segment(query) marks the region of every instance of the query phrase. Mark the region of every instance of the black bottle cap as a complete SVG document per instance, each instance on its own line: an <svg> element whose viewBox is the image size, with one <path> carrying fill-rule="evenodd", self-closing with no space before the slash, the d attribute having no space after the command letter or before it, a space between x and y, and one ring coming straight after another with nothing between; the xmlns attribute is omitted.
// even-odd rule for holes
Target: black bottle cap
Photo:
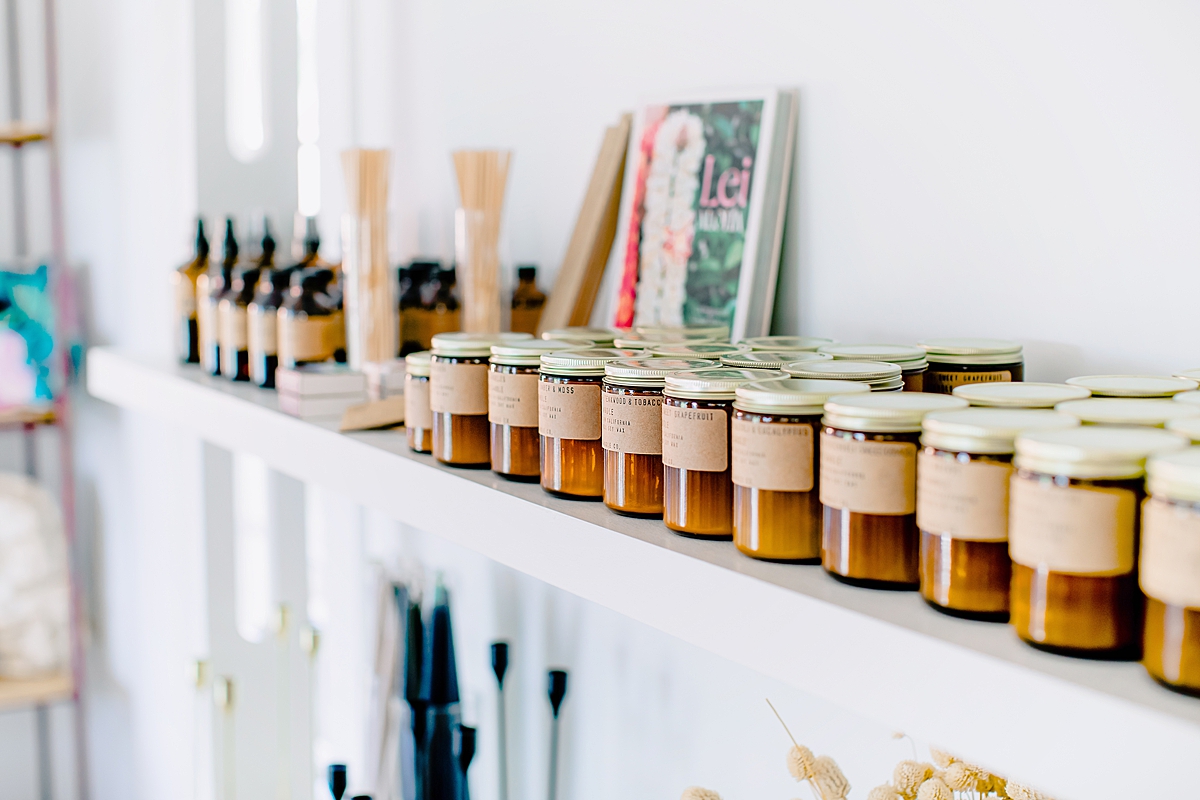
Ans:
<svg viewBox="0 0 1200 800"><path fill-rule="evenodd" d="M278 290L286 289L291 283L293 274L299 270L295 265L270 271L268 275L273 289Z"/></svg>
<svg viewBox="0 0 1200 800"><path fill-rule="evenodd" d="M330 764L327 771L329 788L334 800L341 800L345 792L347 785L347 772L346 765L342 764Z"/></svg>
<svg viewBox="0 0 1200 800"><path fill-rule="evenodd" d="M228 216L225 222L225 230L223 246L223 259L227 262L231 264L236 261L239 251L239 247L235 236L233 216Z"/></svg>
<svg viewBox="0 0 1200 800"><path fill-rule="evenodd" d="M303 291L322 292L326 290L334 277L332 270L325 268L315 268L298 271L292 278L291 284L293 287L299 284Z"/></svg>
<svg viewBox="0 0 1200 800"><path fill-rule="evenodd" d="M476 728L462 725L459 725L460 741L459 762L462 773L465 777L476 750L477 732Z"/></svg>
<svg viewBox="0 0 1200 800"><path fill-rule="evenodd" d="M317 218L313 216L305 217L305 227L304 248L307 255L314 256L318 253L321 241L317 225Z"/></svg>
<svg viewBox="0 0 1200 800"><path fill-rule="evenodd" d="M207 258L210 252L209 243L206 234L204 219L202 217L197 219L195 243L195 251L197 258L201 260Z"/></svg>
<svg viewBox="0 0 1200 800"><path fill-rule="evenodd" d="M537 269L536 265L525 264L517 266L517 273L519 280L525 280L532 281L536 279L536 273Z"/></svg>
<svg viewBox="0 0 1200 800"><path fill-rule="evenodd" d="M554 718L558 718L561 705L566 694L568 673L562 670L551 670L549 673L549 684L548 693Z"/></svg>
<svg viewBox="0 0 1200 800"><path fill-rule="evenodd" d="M271 232L271 228L269 218L264 217L263 222L263 236L261 242L261 254L260 263L265 265L270 263L273 259L276 248L276 242Z"/></svg>
<svg viewBox="0 0 1200 800"><path fill-rule="evenodd" d="M492 668L495 674L499 687L503 688L504 679L508 666L509 646L507 642L496 642L491 645L491 658Z"/></svg>

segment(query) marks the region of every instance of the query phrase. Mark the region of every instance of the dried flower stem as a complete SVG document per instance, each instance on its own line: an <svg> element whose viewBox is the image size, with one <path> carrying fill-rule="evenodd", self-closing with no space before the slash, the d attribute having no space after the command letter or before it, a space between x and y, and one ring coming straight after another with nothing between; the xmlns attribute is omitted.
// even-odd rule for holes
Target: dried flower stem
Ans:
<svg viewBox="0 0 1200 800"><path fill-rule="evenodd" d="M777 710L768 698L764 699L781 724L794 746L799 747L799 745L795 738ZM820 800L827 800L817 784L810 779L804 779L810 786L815 796Z"/></svg>

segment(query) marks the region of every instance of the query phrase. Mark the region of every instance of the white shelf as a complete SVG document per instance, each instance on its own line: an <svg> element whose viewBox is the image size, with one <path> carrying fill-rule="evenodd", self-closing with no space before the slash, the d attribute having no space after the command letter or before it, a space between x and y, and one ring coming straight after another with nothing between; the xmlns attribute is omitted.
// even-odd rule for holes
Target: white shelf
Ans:
<svg viewBox="0 0 1200 800"><path fill-rule="evenodd" d="M1189 796L1194 792L1196 756L1200 751L1200 700L1174 694L1155 684L1139 664L1086 661L1048 655L1021 644L1007 626L953 619L928 608L916 594L861 590L832 581L819 567L770 564L743 557L731 544L686 539L672 534L659 521L622 518L599 504L550 498L535 485L508 482L487 471L451 469L407 450L402 431L342 435L332 425L303 421L278 412L275 393L203 375L199 370L97 347L88 355L88 390L97 398L178 424L218 446L258 455L280 472L337 490L406 524L444 537L504 564L853 711L930 740L1066 797L1128 797L1138 787L1152 787L1157 796Z"/></svg>

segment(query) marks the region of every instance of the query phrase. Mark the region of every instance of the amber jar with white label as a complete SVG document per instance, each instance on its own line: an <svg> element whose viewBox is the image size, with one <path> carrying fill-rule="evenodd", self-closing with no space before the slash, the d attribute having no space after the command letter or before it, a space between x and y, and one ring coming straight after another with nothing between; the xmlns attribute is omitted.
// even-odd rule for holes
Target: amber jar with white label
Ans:
<svg viewBox="0 0 1200 800"><path fill-rule="evenodd" d="M1062 383L1016 382L985 383L965 384L954 388L952 394L968 401L972 406L1006 408L1049 409L1054 408L1058 403L1076 400L1087 399L1091 393L1085 388Z"/></svg>
<svg viewBox="0 0 1200 800"><path fill-rule="evenodd" d="M928 367L925 352L921 347L910 345L886 344L870 344L858 345L833 344L820 347L818 352L830 355L834 360L854 362L883 362L900 366L904 391L917 392L925 391L925 377Z"/></svg>
<svg viewBox="0 0 1200 800"><path fill-rule="evenodd" d="M551 494L571 499L601 500L604 490L604 459L602 441L602 411L601 390L606 364L614 360L634 358L640 354L636 351L611 348L591 348L542 355L538 389L538 426L540 437L541 487Z"/></svg>
<svg viewBox="0 0 1200 800"><path fill-rule="evenodd" d="M736 388L744 383L788 377L779 371L711 367L666 376L662 412L662 443L664 474L664 522L672 530L683 535L701 538L730 539L733 533L733 493L730 432Z"/></svg>
<svg viewBox="0 0 1200 800"><path fill-rule="evenodd" d="M833 397L825 405L821 434L819 491L822 508L822 565L833 577L851 584L880 589L917 589L919 585L919 535L916 523L916 490L917 456L922 420L926 414L967 407L966 401L948 396L908 392L874 393Z"/></svg>
<svg viewBox="0 0 1200 800"><path fill-rule="evenodd" d="M781 352L815 352L821 347L836 344L835 340L819 337L779 335L755 337L743 339L738 343L750 346L752 350L758 351Z"/></svg>
<svg viewBox="0 0 1200 800"><path fill-rule="evenodd" d="M580 347L576 343L559 340L528 339L492 345L488 378L488 412L491 467L494 472L512 480L537 481L540 475L540 441L538 429L538 386L541 355Z"/></svg>
<svg viewBox="0 0 1200 800"><path fill-rule="evenodd" d="M925 349L929 365L925 378L925 392L951 394L955 387L966 384L1024 381L1023 346L1018 342L1000 339L966 337L930 339L918 343Z"/></svg>
<svg viewBox="0 0 1200 800"><path fill-rule="evenodd" d="M405 423L408 447L417 453L430 453L432 449L432 413L430 403L430 373L431 351L421 351L407 355L404 360L406 369L404 395L405 405Z"/></svg>
<svg viewBox="0 0 1200 800"><path fill-rule="evenodd" d="M1142 428L1087 426L1022 434L1015 440L1015 472L1010 487L1009 550L1013 565L1010 622L1021 639L1038 648L1069 655L1113 659L1138 659L1142 645L1143 599L1138 587L1137 562L1139 527L1138 507L1143 497L1143 470L1148 455L1184 449L1186 441L1164 431Z"/></svg>
<svg viewBox="0 0 1200 800"><path fill-rule="evenodd" d="M665 375L712 366L709 361L694 359L676 359L659 357L614 360L606 364L602 392L602 439L604 466L604 503L618 513L632 516L661 517L663 512L662 401Z"/></svg>
<svg viewBox="0 0 1200 800"><path fill-rule="evenodd" d="M1149 458L1147 465L1147 489L1149 496L1142 508L1142 536L1139 569L1139 584L1146 597L1143 665L1155 679L1172 689L1200 696L1200 448L1193 447L1180 452Z"/></svg>
<svg viewBox="0 0 1200 800"><path fill-rule="evenodd" d="M933 608L953 616L1000 622L1008 621L1011 563L1008 552L1008 507L1014 440L1021 432L1073 427L1079 424L1075 418L1049 410L976 408L931 413L924 418L917 473L917 525L920 532L921 595Z"/></svg>
<svg viewBox="0 0 1200 800"><path fill-rule="evenodd" d="M902 369L899 365L878 361L854 361L834 359L829 361L813 360L803 360L786 364L782 369L790 376L804 379L853 381L867 384L875 392L899 392L905 390L905 386Z"/></svg>
<svg viewBox="0 0 1200 800"><path fill-rule="evenodd" d="M1200 406L1158 398L1093 397L1087 399L1063 402L1055 406L1056 410L1077 417L1083 425L1107 425L1164 428L1167 423L1177 419L1200 416Z"/></svg>
<svg viewBox="0 0 1200 800"><path fill-rule="evenodd" d="M733 491L733 533L735 546L743 553L757 559L791 562L819 562L821 551L821 508L819 498L819 445L823 405L830 397L871 392L866 384L843 381L778 379L748 383L737 387L731 431L731 455Z"/></svg>
<svg viewBox="0 0 1200 800"><path fill-rule="evenodd" d="M1093 375L1069 378L1067 384L1088 389L1094 397L1134 398L1169 398L1183 392L1196 390L1198 385L1196 380L1186 378L1150 375Z"/></svg>
<svg viewBox="0 0 1200 800"><path fill-rule="evenodd" d="M528 333L501 333L479 334L456 333L436 334L432 339L432 354L430 366L430 403L432 415L432 452L437 461L456 466L478 468L489 467L491 463L488 412L488 362L493 344L532 338Z"/></svg>

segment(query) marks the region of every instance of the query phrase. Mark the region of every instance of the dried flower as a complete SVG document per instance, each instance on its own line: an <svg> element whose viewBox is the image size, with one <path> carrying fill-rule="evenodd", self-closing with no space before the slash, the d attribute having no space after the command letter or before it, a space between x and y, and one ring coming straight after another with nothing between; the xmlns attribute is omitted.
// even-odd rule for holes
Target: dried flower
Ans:
<svg viewBox="0 0 1200 800"><path fill-rule="evenodd" d="M813 774L811 780L818 790L824 800L840 800L847 797L851 787L844 775L834 760L828 756L821 756L813 763Z"/></svg>
<svg viewBox="0 0 1200 800"><path fill-rule="evenodd" d="M944 772L941 779L950 789L957 791L966 791L975 789L980 776L968 765L963 762L956 762L949 765Z"/></svg>
<svg viewBox="0 0 1200 800"><path fill-rule="evenodd" d="M920 785L916 796L917 800L953 800L953 794L950 788L940 779L935 777L931 777Z"/></svg>
<svg viewBox="0 0 1200 800"><path fill-rule="evenodd" d="M681 800L721 800L720 796L717 792L697 786L693 786L685 789L681 796Z"/></svg>
<svg viewBox="0 0 1200 800"><path fill-rule="evenodd" d="M795 745L789 751L787 757L787 767L789 772L798 782L813 778L816 760L812 752L807 747Z"/></svg>
<svg viewBox="0 0 1200 800"><path fill-rule="evenodd" d="M903 796L890 784L885 784L871 789L866 800L902 800Z"/></svg>
<svg viewBox="0 0 1200 800"><path fill-rule="evenodd" d="M1006 787L1006 792L1009 798L1013 800L1052 800L1048 796L1028 786L1008 781Z"/></svg>
<svg viewBox="0 0 1200 800"><path fill-rule="evenodd" d="M903 797L915 797L918 789L922 783L933 775L933 766L926 763L908 760L899 762L893 772L893 785Z"/></svg>
<svg viewBox="0 0 1200 800"><path fill-rule="evenodd" d="M930 751L933 762L939 767L944 769L959 760L947 752L930 746Z"/></svg>

